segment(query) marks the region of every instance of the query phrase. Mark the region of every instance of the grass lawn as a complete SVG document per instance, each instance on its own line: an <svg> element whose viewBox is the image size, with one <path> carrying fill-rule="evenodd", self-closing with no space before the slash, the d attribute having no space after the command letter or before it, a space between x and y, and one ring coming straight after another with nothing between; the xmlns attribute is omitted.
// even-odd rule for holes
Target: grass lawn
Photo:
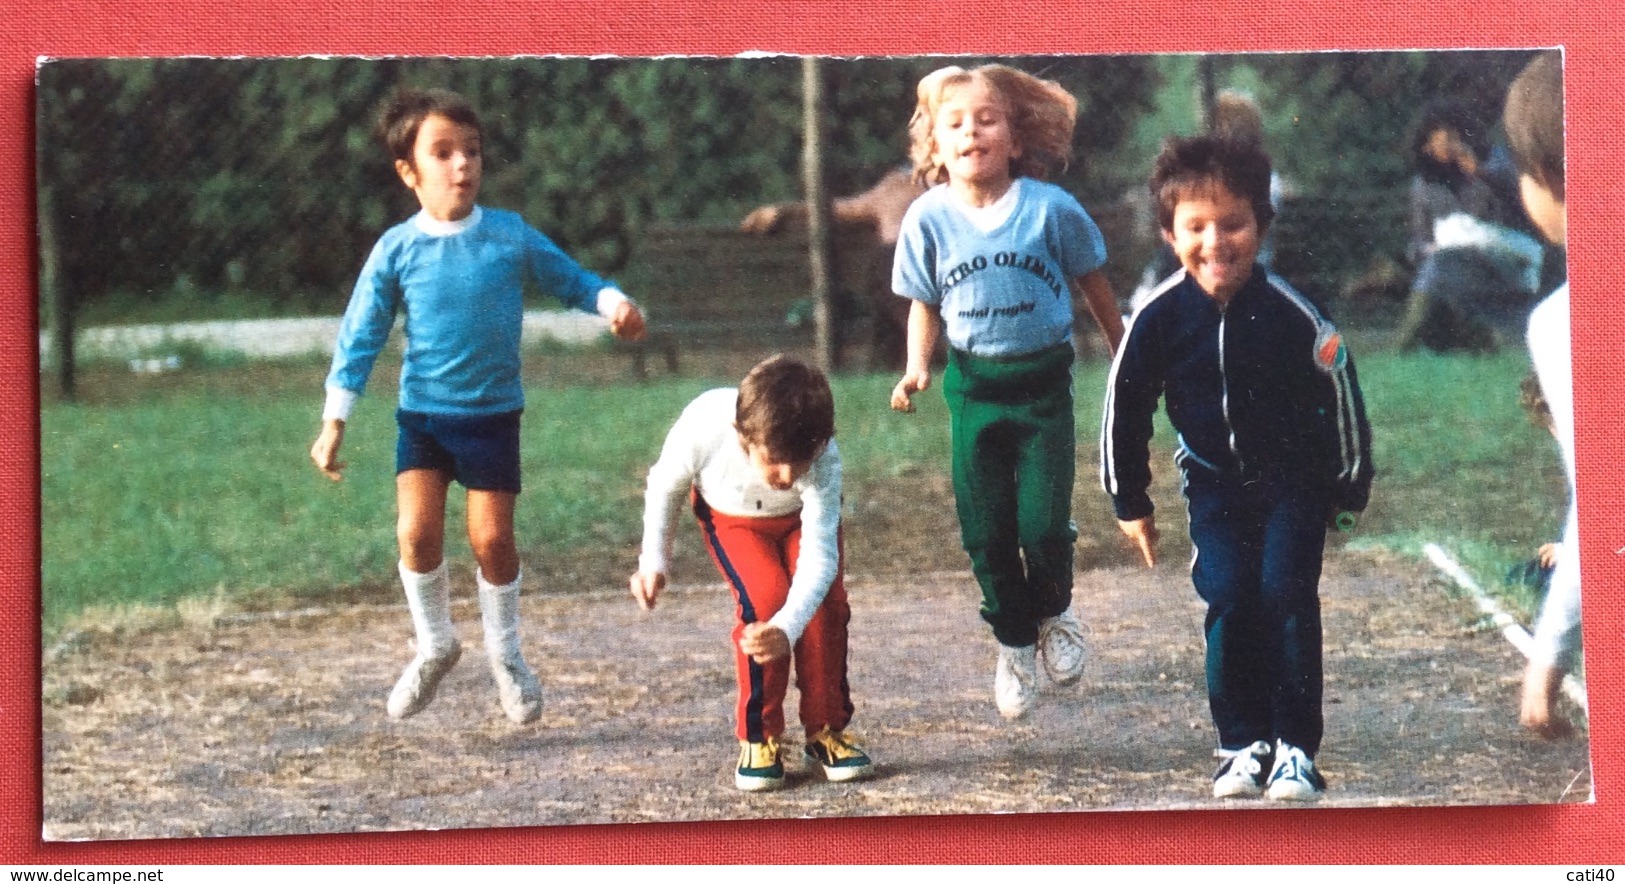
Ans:
<svg viewBox="0 0 1625 884"><path fill-rule="evenodd" d="M393 366L381 364L347 431L345 482L332 484L311 468L307 453L317 428L324 363L294 361L252 364L203 364L165 375L137 376L114 366L90 367L81 378L81 404L63 404L41 394L43 615L47 636L80 619L133 608L171 610L186 600L219 598L232 607L270 607L338 597L395 600ZM1452 550L1489 585L1558 531L1565 490L1552 441L1526 420L1516 400L1527 357L1511 351L1491 357L1368 354L1358 363L1374 434L1378 476L1370 507L1349 543L1414 555L1429 540ZM732 372L628 382L625 363L602 351L561 352L556 349L527 355L527 410L523 426L525 473L517 529L532 587L550 591L619 588L634 565L640 527L642 479L677 411L704 388L737 382ZM946 410L935 388L919 397L919 412L901 416L885 408L893 376L860 373L835 379L846 487L848 569L856 575L964 567L948 481ZM1079 470L1074 509L1080 529L1079 567L1130 563L1096 474L1096 441L1106 365L1095 361L1078 367ZM1152 446L1166 562L1182 562L1182 506L1171 464L1172 432L1163 423ZM710 568L693 537L681 533L674 580L711 580ZM448 556L455 575L472 571L456 494L448 521Z"/></svg>

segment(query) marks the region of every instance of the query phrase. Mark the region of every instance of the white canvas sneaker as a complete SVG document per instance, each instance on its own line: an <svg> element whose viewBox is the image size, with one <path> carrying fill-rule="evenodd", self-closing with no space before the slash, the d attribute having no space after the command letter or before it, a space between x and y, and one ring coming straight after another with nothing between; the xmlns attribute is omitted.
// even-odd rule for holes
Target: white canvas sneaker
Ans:
<svg viewBox="0 0 1625 884"><path fill-rule="evenodd" d="M543 705L541 688L534 673L521 657L516 654L504 658L491 660L490 668L497 687L500 705L508 718L518 724L530 723L540 717Z"/></svg>
<svg viewBox="0 0 1625 884"><path fill-rule="evenodd" d="M460 659L461 649L459 644L453 643L448 650L432 657L419 654L407 665L390 694L386 706L387 715L394 719L403 719L414 715L427 707L434 697L439 684L444 677Z"/></svg>
<svg viewBox="0 0 1625 884"><path fill-rule="evenodd" d="M1315 802L1326 789L1326 783L1304 751L1298 747L1280 741L1276 747L1273 766L1267 781L1267 796L1273 800Z"/></svg>
<svg viewBox="0 0 1625 884"><path fill-rule="evenodd" d="M1086 656L1081 624L1070 609L1062 614L1040 621L1037 648L1046 671L1052 682L1059 685L1068 685L1076 683L1082 675Z"/></svg>
<svg viewBox="0 0 1625 884"><path fill-rule="evenodd" d="M1232 753L1221 750L1221 762L1213 777L1213 794L1215 798L1244 797L1255 797L1264 793L1265 773L1268 768L1272 749L1268 741L1260 740L1247 747Z"/></svg>
<svg viewBox="0 0 1625 884"><path fill-rule="evenodd" d="M995 679L995 700L1000 713L1007 719L1014 720L1023 717L1035 704L1038 692L1037 681L1037 646L1011 647L1000 644Z"/></svg>

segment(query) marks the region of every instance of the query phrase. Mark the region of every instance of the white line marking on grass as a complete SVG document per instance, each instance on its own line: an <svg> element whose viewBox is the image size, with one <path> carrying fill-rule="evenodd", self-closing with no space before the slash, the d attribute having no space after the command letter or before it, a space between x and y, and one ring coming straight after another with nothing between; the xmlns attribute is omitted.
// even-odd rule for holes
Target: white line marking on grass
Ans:
<svg viewBox="0 0 1625 884"><path fill-rule="evenodd" d="M1533 639L1523 626L1490 597L1452 556L1436 544L1424 544L1423 552L1432 563L1459 586L1471 595L1480 612L1489 617L1505 638L1527 659L1533 651ZM1565 675L1562 686L1565 693L1580 709L1588 714L1587 694L1581 682L1572 673Z"/></svg>

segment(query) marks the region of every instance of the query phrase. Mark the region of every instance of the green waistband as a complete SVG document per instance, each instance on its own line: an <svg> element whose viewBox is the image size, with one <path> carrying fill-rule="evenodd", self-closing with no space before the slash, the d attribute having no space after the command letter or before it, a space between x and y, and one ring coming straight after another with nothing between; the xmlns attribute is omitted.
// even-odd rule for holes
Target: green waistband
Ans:
<svg viewBox="0 0 1625 884"><path fill-rule="evenodd" d="M1072 365L1075 355L1071 343L1063 343L1030 353L994 356L980 356L955 348L948 348L949 359L957 363L962 369L981 375L998 375L1031 371L1042 372Z"/></svg>
<svg viewBox="0 0 1625 884"><path fill-rule="evenodd" d="M990 401L1028 401L1050 395L1071 395L1074 352L1068 344L1014 357L979 357L950 347L947 367L943 379L945 393L965 395Z"/></svg>

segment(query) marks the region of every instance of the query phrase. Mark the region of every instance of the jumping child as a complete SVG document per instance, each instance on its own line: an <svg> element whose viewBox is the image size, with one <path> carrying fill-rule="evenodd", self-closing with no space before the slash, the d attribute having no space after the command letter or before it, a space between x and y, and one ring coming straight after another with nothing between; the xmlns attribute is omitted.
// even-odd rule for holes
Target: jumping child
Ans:
<svg viewBox="0 0 1625 884"><path fill-rule="evenodd" d="M932 188L913 202L905 218L894 264L893 291L912 300L908 322L907 369L890 397L893 410L912 412L911 396L931 386L931 357L944 322L949 346L943 385L951 420L953 478L962 542L982 591L981 612L1000 646L995 676L995 704L1007 719L1023 717L1038 699L1037 662L1041 658L1053 683L1074 684L1082 674L1084 651L1080 625L1071 610L1074 527L1071 518L1075 439L1071 366L1074 360L1074 297L1082 298L1114 351L1123 331L1116 300L1104 272L1105 244L1095 224L1070 193L1038 179L1064 167L1070 159L1077 101L1060 86L999 64L968 70L950 65L922 78L909 127L915 178Z"/></svg>
<svg viewBox="0 0 1625 884"><path fill-rule="evenodd" d="M1576 668L1580 657L1581 617L1572 370L1569 293L1566 281L1535 307L1528 322L1528 345L1569 484L1569 505L1547 593L1535 627L1534 648L1525 672L1519 721L1525 727L1545 737L1563 737L1573 729L1557 712L1559 689L1566 673ZM1561 246L1566 244L1566 222L1562 60L1557 53L1544 53L1529 63L1511 86L1504 111L1504 128L1520 174L1520 196L1530 219L1549 242Z"/></svg>
<svg viewBox="0 0 1625 884"><path fill-rule="evenodd" d="M1207 685L1222 760L1211 786L1216 797L1265 794L1276 800L1315 800L1326 786L1313 761L1322 740L1322 639L1318 592L1326 530L1339 513L1364 510L1373 473L1368 428L1354 366L1337 331L1312 304L1255 261L1273 212L1269 201L1270 160L1259 145L1211 136L1169 139L1158 156L1149 182L1162 233L1182 264L1134 314L1110 372L1102 429L1102 479L1124 531L1152 567L1158 535L1150 497L1149 442L1159 396L1176 431L1193 548L1192 583L1208 607L1205 623Z"/></svg>
<svg viewBox="0 0 1625 884"><path fill-rule="evenodd" d="M652 608L666 585L677 512L688 499L713 560L735 595L736 731L741 744L735 786L748 792L779 788L785 782L779 742L785 727L783 710L793 655L800 698L800 719L806 734L805 754L821 766L830 781L850 781L870 775L872 762L845 730L853 714L846 673L848 605L843 582L840 528L841 462L834 440L834 400L823 373L781 354L754 366L737 389L712 389L693 400L677 419L647 480L642 548L637 572L630 578L631 593L646 610Z"/></svg>
<svg viewBox="0 0 1625 884"><path fill-rule="evenodd" d="M416 635L416 652L388 698L386 709L392 719L410 717L432 702L438 684L462 654L450 619L449 580L443 553L445 509L449 484L456 479L467 491L467 529L474 557L485 644L502 709L515 723L533 722L541 712L541 686L521 655L518 626L521 569L514 532L514 510L520 487L519 426L524 400L520 377L521 287L527 277L568 305L607 317L614 335L634 339L643 333L642 313L619 289L583 268L513 212L476 206L483 168L482 128L477 114L461 96L441 90L399 92L383 109L378 128L401 180L417 197L422 211L385 232L366 260L342 322L326 390L321 431L310 452L316 467L337 482L345 465L338 460L346 422L400 311L405 313L405 346L399 393L397 467L399 569Z"/></svg>

